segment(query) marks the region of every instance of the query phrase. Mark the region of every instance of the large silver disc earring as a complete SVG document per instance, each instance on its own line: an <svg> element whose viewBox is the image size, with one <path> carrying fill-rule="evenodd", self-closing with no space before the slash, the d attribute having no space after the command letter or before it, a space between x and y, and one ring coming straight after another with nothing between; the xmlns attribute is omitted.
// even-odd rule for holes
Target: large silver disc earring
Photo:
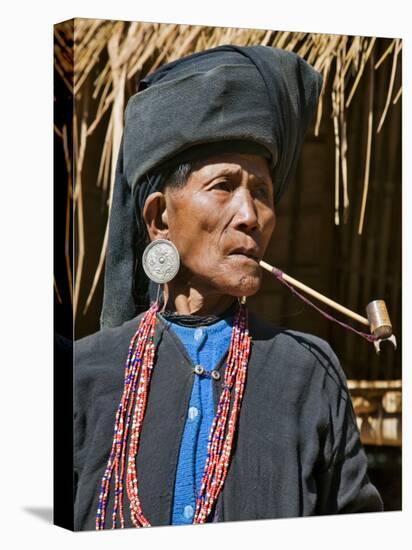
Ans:
<svg viewBox="0 0 412 550"><path fill-rule="evenodd" d="M159 239L151 242L144 251L142 259L143 268L147 276L153 281L160 284L166 283L172 280L176 275L180 266L180 260L179 253L176 247L171 241L163 239Z"/></svg>

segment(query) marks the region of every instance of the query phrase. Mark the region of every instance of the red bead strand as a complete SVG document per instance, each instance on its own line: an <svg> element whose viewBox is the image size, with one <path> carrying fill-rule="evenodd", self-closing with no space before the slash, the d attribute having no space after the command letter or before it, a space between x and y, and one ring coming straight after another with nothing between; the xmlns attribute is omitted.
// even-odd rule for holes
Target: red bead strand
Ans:
<svg viewBox="0 0 412 550"><path fill-rule="evenodd" d="M140 371L145 360L145 351L149 336L153 334L158 306L156 302L145 314L141 321L137 330L131 341L125 367L124 386L122 397L116 414L113 443L107 466L101 484L98 507L96 518L96 530L105 529L105 519L113 470L115 471L115 499L112 517L112 528L116 528L117 511L119 507L120 527L124 527L123 500L123 485L125 456L132 409L136 393L136 388Z"/></svg>
<svg viewBox="0 0 412 550"><path fill-rule="evenodd" d="M193 523L204 523L211 511L222 489L228 470L233 440L241 405L250 349L250 339L247 328L247 312L245 307L241 306L235 320L224 379L224 388L221 395L216 416L209 435L208 452L199 495L196 504L196 509ZM235 387L233 403L228 425L227 420L230 406L231 391L234 383ZM226 440L222 441L226 430L227 423L227 431Z"/></svg>

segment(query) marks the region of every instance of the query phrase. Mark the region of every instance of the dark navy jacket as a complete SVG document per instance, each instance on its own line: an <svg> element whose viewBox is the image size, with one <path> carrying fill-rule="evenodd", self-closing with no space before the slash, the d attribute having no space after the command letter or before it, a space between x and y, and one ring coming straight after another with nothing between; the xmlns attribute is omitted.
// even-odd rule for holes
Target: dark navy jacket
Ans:
<svg viewBox="0 0 412 550"><path fill-rule="evenodd" d="M232 458L225 484L216 506L215 521L249 520L374 511L382 511L382 502L378 493L367 477L367 461L360 439L344 374L334 353L326 342L314 336L267 325L250 314L249 325L252 343L246 383ZM100 484L111 448L115 415L123 389L124 366L130 341L138 325L139 316L117 328L104 329L75 343L75 530L94 529ZM160 318L155 333L156 357L137 459L139 490L143 513L152 525L170 525L174 483L179 450L194 376L192 364L179 340ZM222 389L222 378L215 382L215 405ZM131 526L127 501L125 503L126 526ZM110 508L109 504L106 527L111 527ZM223 372L225 366L223 361L219 368Z"/></svg>

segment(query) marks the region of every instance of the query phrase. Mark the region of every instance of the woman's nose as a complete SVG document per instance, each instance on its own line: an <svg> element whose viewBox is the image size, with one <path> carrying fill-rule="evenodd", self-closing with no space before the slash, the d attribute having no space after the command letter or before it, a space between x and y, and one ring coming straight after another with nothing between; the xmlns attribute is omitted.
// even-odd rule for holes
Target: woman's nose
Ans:
<svg viewBox="0 0 412 550"><path fill-rule="evenodd" d="M234 219L235 227L244 231L251 231L259 227L257 208L249 189L245 188L238 188L237 191L234 207L236 210L235 218Z"/></svg>

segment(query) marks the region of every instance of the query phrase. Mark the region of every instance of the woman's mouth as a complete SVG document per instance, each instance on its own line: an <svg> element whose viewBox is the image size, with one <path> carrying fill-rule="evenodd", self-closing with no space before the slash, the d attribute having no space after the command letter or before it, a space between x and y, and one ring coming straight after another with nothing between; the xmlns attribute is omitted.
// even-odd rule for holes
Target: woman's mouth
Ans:
<svg viewBox="0 0 412 550"><path fill-rule="evenodd" d="M251 260L257 263L259 262L259 258L258 251L256 248L238 248L234 250L228 255L233 256L237 256L241 258L245 258L249 260Z"/></svg>

